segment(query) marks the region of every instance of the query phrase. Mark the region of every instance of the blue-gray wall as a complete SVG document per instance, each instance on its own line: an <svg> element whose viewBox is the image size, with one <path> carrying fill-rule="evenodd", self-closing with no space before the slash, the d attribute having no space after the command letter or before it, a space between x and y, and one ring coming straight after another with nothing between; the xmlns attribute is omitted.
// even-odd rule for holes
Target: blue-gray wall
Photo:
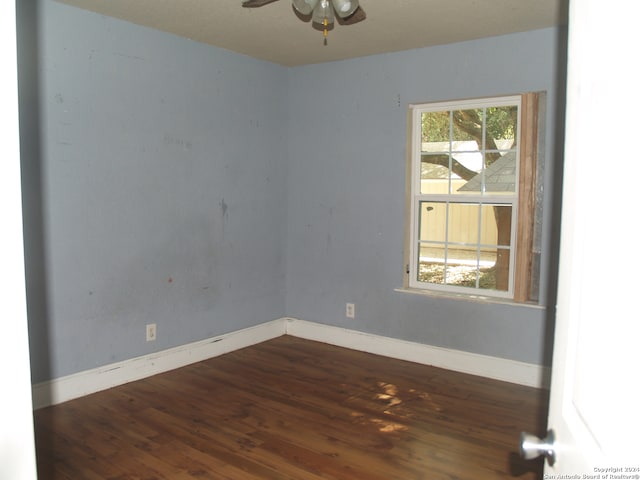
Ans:
<svg viewBox="0 0 640 480"><path fill-rule="evenodd" d="M564 89L556 66L562 63L562 33L552 29L293 69L289 76L288 226L287 245L287 315L304 319L417 342L539 364L548 362L550 330L549 316L546 309L445 299L394 291L403 286L404 265L407 116L408 104L537 91L547 91L545 205L542 269L542 302L552 301L553 253L553 191L556 180L552 174L560 165L554 152L561 124L555 121L557 89ZM345 302L355 302L355 320L345 319Z"/></svg>
<svg viewBox="0 0 640 480"><path fill-rule="evenodd" d="M284 239L286 232L286 70L272 64L52 2L41 2L40 70L41 157L47 316L31 319L33 381L53 378L255 325L284 315ZM145 342L145 324L157 323L158 341Z"/></svg>
<svg viewBox="0 0 640 480"><path fill-rule="evenodd" d="M547 129L547 177L544 185L552 190L554 120L559 43L557 30L544 30L479 41L303 67L286 68L46 0L36 12L23 13L40 21L35 33L23 32L21 96L26 232L31 232L27 254L33 382L38 382L289 316L383 335L534 363L545 363L549 334L546 309L448 300L395 292L403 284L407 103L544 90L549 94ZM551 214L545 218L543 277L550 276L552 232ZM158 341L145 343L144 325L158 324ZM345 302L356 303L356 319L344 319Z"/></svg>

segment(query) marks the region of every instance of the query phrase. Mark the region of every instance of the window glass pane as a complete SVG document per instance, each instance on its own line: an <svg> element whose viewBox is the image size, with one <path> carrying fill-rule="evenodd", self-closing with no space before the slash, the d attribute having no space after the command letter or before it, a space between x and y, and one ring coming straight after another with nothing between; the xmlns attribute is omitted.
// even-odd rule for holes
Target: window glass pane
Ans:
<svg viewBox="0 0 640 480"><path fill-rule="evenodd" d="M507 150L515 147L515 142L517 138L517 122L518 110L517 106L513 105L512 106L490 107L485 110L486 117L485 138L485 148L488 150Z"/></svg>
<svg viewBox="0 0 640 480"><path fill-rule="evenodd" d="M437 284L444 284L444 273L445 249L443 246L422 244L419 250L420 252L418 266L418 281Z"/></svg>
<svg viewBox="0 0 640 480"><path fill-rule="evenodd" d="M440 111L438 112L425 112L421 114L421 194L445 194L449 192L450 160L450 111Z"/></svg>
<svg viewBox="0 0 640 480"><path fill-rule="evenodd" d="M453 111L453 117L452 142L466 142L470 141L476 143L476 149L482 147L483 115L483 111L480 109L471 109L467 110L459 110Z"/></svg>
<svg viewBox="0 0 640 480"><path fill-rule="evenodd" d="M478 195L484 192L485 188L484 158L481 152L465 153L464 171L461 166L460 174L462 177L452 184L452 194L473 194ZM461 160L463 160L461 156L457 157Z"/></svg>
<svg viewBox="0 0 640 480"><path fill-rule="evenodd" d="M482 248L479 253L479 275L478 288L496 290L496 276L495 265L497 257L496 248ZM508 274L506 280L508 286Z"/></svg>
<svg viewBox="0 0 640 480"><path fill-rule="evenodd" d="M504 207L494 207L494 205L481 205L481 216L480 237L479 244L486 246L488 245L493 246L498 244L498 226L496 220L495 208L506 208ZM506 234L507 238L510 238L510 223L509 225L509 230ZM510 207L506 207L510 210Z"/></svg>
<svg viewBox="0 0 640 480"><path fill-rule="evenodd" d="M439 112L424 112L421 116L422 142L422 152L434 152L449 153L450 125L450 111L441 111Z"/></svg>
<svg viewBox="0 0 640 480"><path fill-rule="evenodd" d="M421 169L420 194L449 194L449 154L434 155L430 154L422 154Z"/></svg>
<svg viewBox="0 0 640 480"><path fill-rule="evenodd" d="M446 203L440 202L420 202L419 231L418 236L419 241L444 242L446 239L446 225L447 207Z"/></svg>
<svg viewBox="0 0 640 480"><path fill-rule="evenodd" d="M488 286L484 288L491 288L497 290L504 291L508 291L510 270L509 271L510 263L510 250L501 248L497 248L496 253L497 253L495 265L493 269L495 277L495 282L494 286Z"/></svg>
<svg viewBox="0 0 640 480"><path fill-rule="evenodd" d="M508 152L503 152L505 155L495 152L486 154L486 168L483 176L484 188L483 192L497 194L503 193L512 194L516 192L516 182L517 160L515 150Z"/></svg>
<svg viewBox="0 0 640 480"><path fill-rule="evenodd" d="M490 207L492 209L495 222L497 238L495 244L499 246L508 247L511 241L511 233L512 207L503 205L495 205ZM486 227L490 227L489 223Z"/></svg>
<svg viewBox="0 0 640 480"><path fill-rule="evenodd" d="M478 194L481 190L482 185L483 155L479 150L475 141L468 142L458 142L453 145L454 149L452 154L450 178L451 182L451 194L463 194L467 193ZM473 184L470 188L465 187L468 183L473 181L477 182L477 185Z"/></svg>
<svg viewBox="0 0 640 480"><path fill-rule="evenodd" d="M479 215L481 207L477 204L452 203L449 207L448 238L449 243L465 244L458 247L461 248L465 245L470 245L474 255L477 248L480 218Z"/></svg>
<svg viewBox="0 0 640 480"><path fill-rule="evenodd" d="M508 291L510 270L509 271L512 219L512 207L508 205L482 205L482 219L479 260L481 276L479 288L506 291Z"/></svg>

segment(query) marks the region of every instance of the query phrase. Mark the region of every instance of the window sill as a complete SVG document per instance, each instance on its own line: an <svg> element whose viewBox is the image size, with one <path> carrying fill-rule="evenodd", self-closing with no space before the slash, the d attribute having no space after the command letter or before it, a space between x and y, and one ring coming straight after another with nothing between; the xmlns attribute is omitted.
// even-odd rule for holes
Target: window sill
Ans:
<svg viewBox="0 0 640 480"><path fill-rule="evenodd" d="M461 294L455 293L424 290L406 287L394 289L394 292L411 294L435 298L439 298L486 304L500 304L542 310L546 310L547 306L534 303L526 303L516 302L510 299L477 295Z"/></svg>

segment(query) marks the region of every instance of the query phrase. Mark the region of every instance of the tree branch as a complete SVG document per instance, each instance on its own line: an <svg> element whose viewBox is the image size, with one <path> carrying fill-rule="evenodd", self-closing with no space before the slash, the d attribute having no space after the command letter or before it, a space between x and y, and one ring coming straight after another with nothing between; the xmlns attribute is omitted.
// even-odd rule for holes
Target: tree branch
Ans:
<svg viewBox="0 0 640 480"><path fill-rule="evenodd" d="M463 179L467 181L477 175L477 172L466 167L458 161L452 158L451 171ZM449 158L448 154L436 155L421 154L421 162L442 166L449 169Z"/></svg>

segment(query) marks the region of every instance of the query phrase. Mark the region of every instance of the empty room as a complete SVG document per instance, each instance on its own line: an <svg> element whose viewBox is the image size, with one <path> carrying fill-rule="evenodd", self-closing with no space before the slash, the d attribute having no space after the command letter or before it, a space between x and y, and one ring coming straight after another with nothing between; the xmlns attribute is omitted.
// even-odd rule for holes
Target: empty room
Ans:
<svg viewBox="0 0 640 480"><path fill-rule="evenodd" d="M22 205L30 380L37 474L41 479L454 479L542 478L545 459L523 459L521 432L546 436L559 273L568 37L566 2L552 0L519 5L509 1L421 2L275 0L153 1L31 0L16 3Z"/></svg>

